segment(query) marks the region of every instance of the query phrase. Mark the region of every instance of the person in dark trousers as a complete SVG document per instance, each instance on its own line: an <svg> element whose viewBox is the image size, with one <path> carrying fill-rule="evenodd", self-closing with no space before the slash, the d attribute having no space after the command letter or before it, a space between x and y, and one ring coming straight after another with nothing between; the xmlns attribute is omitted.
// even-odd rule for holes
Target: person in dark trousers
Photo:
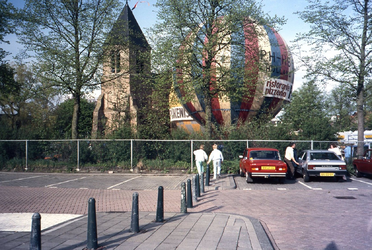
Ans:
<svg viewBox="0 0 372 250"><path fill-rule="evenodd" d="M299 165L299 164L295 158L294 155L294 150L296 145L293 141L292 143L290 143L286 149L285 154L284 160L286 163L288 167L288 178L290 179L294 179L295 177L295 169L293 163Z"/></svg>

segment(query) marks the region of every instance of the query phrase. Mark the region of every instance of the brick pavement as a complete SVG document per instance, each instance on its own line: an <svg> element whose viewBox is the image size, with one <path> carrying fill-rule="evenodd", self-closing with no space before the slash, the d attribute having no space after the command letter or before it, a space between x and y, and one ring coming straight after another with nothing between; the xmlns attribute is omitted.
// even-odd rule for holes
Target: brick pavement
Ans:
<svg viewBox="0 0 372 250"><path fill-rule="evenodd" d="M372 190L357 191L337 190L333 191L317 190L226 190L223 186L228 184L220 184L219 188L213 187L200 197L194 208L188 210L190 215L203 213L208 215L215 214L223 214L248 216L258 219L266 225L279 249L285 250L298 249L372 249L371 233L372 229ZM33 212L48 213L52 211L56 213L87 214L87 202L90 197L96 198L97 212L105 216L106 212L130 211L133 191L125 190L82 190L58 188L32 188L10 187L0 186L0 212ZM156 211L157 191L139 191L139 208L142 213ZM180 213L180 190L164 190L165 213ZM227 233L235 230L226 227ZM83 233L81 237L85 237Z"/></svg>

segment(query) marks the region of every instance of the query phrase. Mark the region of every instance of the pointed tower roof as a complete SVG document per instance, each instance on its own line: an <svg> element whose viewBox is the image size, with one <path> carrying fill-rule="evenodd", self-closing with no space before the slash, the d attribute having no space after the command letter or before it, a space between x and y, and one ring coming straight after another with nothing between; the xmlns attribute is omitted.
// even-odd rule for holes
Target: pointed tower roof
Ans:
<svg viewBox="0 0 372 250"><path fill-rule="evenodd" d="M127 0L126 3L122 11L113 27L109 33L107 38L107 42L111 45L136 45L141 47L150 48L150 47L142 31L135 18L131 9L129 7Z"/></svg>

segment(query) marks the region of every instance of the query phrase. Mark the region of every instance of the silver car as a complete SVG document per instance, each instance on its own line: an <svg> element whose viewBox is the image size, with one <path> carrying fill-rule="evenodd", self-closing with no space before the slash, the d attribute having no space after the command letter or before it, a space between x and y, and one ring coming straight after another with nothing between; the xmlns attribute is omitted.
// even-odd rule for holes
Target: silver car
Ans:
<svg viewBox="0 0 372 250"><path fill-rule="evenodd" d="M310 181L310 177L333 177L337 179L346 179L347 170L345 162L337 156L334 152L326 150L306 150L299 158L300 165L296 167L296 172L303 176L304 183Z"/></svg>

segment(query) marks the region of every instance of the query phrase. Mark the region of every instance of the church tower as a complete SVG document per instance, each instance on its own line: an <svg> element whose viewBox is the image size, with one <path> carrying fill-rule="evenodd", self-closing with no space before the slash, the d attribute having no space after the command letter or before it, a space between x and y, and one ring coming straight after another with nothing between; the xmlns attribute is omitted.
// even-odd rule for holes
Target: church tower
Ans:
<svg viewBox="0 0 372 250"><path fill-rule="evenodd" d="M123 124L130 124L134 131L144 118L150 107L150 97L151 92L150 81L150 57L151 49L134 16L127 1L121 13L106 39L105 51L106 59L103 68L103 74L101 88L101 95L99 96L93 116L92 138L96 138L103 134L107 134L114 130L120 129Z"/></svg>

